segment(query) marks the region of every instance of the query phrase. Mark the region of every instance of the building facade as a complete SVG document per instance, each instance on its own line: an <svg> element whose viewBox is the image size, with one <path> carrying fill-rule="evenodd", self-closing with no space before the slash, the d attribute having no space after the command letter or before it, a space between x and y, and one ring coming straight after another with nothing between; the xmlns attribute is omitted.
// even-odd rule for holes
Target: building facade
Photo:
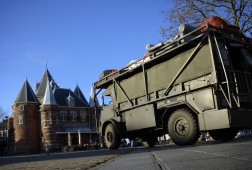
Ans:
<svg viewBox="0 0 252 170"><path fill-rule="evenodd" d="M85 144L89 144L99 139L96 130L96 117L100 115L100 110L89 107L89 104L78 85L76 87L74 91L69 90L71 89L60 88L54 80L47 67L39 83L36 84L34 92L27 79L24 81L23 85L18 94L15 101L12 106L12 115L13 123L9 126L14 128L13 129L9 129L12 134L8 135L14 139L9 143L10 149L13 154L35 153L47 151L48 149L55 150L64 146L82 146Z"/></svg>

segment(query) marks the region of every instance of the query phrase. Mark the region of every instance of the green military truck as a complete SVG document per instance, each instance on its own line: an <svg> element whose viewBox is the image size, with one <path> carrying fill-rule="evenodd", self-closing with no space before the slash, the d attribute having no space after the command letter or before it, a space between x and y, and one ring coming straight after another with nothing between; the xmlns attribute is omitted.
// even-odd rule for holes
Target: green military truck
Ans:
<svg viewBox="0 0 252 170"><path fill-rule="evenodd" d="M154 46L148 46L148 52L144 58L134 62L119 70L107 70L103 72L98 81L94 82L95 96L102 92L103 103L100 117L97 122L98 128L98 132L103 138L106 144L109 149L118 149L121 139L128 138L132 140L136 138L141 138L144 144L149 147L154 146L158 137L168 133L175 144L180 145L185 145L194 144L198 139L200 132L208 132L213 139L226 141L231 140L235 137L239 129L252 128L252 50L251 39L247 38L237 28L230 25L221 20L221 23L214 23L216 18L211 21L202 24L196 28L186 25L181 25L179 35L173 40L158 44Z"/></svg>

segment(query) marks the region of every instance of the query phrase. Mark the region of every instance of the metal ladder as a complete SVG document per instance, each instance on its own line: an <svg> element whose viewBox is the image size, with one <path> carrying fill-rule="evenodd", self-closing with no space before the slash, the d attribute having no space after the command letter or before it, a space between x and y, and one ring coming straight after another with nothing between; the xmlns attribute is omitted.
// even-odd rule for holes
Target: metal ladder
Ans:
<svg viewBox="0 0 252 170"><path fill-rule="evenodd" d="M230 108L234 107L236 104L236 107L240 107L240 103L239 99L238 94L237 78L233 67L232 64L231 60L226 44L225 38L224 38L222 33L219 34L222 36L217 37L215 33L213 31L214 37L214 39L219 57L221 64L224 76L225 77L225 81L221 82L219 85L220 88ZM219 42L218 40L219 38Z"/></svg>

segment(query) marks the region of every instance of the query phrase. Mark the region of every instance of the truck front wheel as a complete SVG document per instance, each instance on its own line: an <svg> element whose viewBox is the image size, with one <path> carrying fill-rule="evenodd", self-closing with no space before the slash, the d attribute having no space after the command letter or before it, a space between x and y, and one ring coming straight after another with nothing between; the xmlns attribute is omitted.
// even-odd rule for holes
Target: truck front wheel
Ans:
<svg viewBox="0 0 252 170"><path fill-rule="evenodd" d="M174 111L170 117L168 121L168 132L173 142L178 145L188 145L193 144L197 141L199 134L198 126L197 123L196 119L188 109L179 109L175 111Z"/></svg>
<svg viewBox="0 0 252 170"><path fill-rule="evenodd" d="M104 138L106 145L108 148L109 149L118 149L119 145L120 145L120 141L119 134L117 133L115 128L113 124L112 125L111 123L107 125L105 131Z"/></svg>

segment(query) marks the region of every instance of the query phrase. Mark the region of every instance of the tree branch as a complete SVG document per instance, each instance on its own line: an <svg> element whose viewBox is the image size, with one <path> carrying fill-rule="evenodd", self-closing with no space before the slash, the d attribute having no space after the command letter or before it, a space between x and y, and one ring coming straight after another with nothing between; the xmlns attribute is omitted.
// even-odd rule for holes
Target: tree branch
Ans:
<svg viewBox="0 0 252 170"><path fill-rule="evenodd" d="M168 29L162 29L162 31L166 30L170 33L177 31L176 27L182 23L188 23L193 24L198 23L204 18L211 16L220 16L226 20L231 24L242 27L240 28L244 33L252 31L251 24L251 16L252 0L210 0L212 1L206 0L172 0L174 5L170 9L166 11L161 13L165 14L165 20L168 25Z"/></svg>

